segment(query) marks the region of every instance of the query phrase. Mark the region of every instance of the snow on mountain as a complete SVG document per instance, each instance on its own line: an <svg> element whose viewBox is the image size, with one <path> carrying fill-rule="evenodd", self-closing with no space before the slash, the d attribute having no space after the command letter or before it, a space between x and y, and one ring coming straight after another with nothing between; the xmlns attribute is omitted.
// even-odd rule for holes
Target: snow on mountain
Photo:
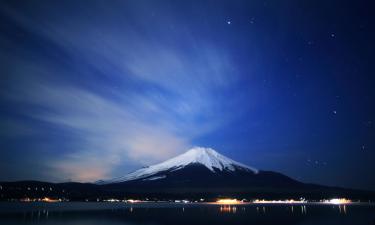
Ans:
<svg viewBox="0 0 375 225"><path fill-rule="evenodd" d="M130 173L125 176L102 182L99 184L117 183L127 181L140 179L145 178L144 180L153 180L162 179L166 176L152 176L160 172L167 171L173 171L181 169L188 165L193 164L200 164L206 167L214 173L218 170L222 171L225 170L230 171L234 171L237 169L250 171L254 173L258 173L258 170L235 161L225 156L220 154L211 148L195 147L180 155L155 165L140 169L134 172Z"/></svg>

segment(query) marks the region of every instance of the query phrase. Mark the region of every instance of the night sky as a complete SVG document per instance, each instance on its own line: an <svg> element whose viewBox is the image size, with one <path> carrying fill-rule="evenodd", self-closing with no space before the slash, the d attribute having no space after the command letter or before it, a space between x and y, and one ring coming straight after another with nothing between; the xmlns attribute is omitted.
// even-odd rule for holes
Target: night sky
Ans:
<svg viewBox="0 0 375 225"><path fill-rule="evenodd" d="M33 179L58 182L65 181L92 181L120 176L146 165L157 163L184 152L194 146L210 147L235 160L260 169L278 171L305 182L375 190L375 68L375 16L371 1L278 1L139 1L26 1L0 1L0 180L7 181Z"/></svg>

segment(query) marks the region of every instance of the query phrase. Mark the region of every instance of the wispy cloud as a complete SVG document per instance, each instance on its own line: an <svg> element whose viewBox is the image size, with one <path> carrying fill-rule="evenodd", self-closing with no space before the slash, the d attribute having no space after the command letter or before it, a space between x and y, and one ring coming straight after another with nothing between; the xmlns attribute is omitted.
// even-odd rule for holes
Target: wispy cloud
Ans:
<svg viewBox="0 0 375 225"><path fill-rule="evenodd" d="M78 19L76 13L62 21L50 13L44 16L20 14L9 9L8 13L14 21L54 48L45 52L34 53L37 59L21 59L16 55L10 55L8 70L12 78L7 88L2 91L2 98L17 105L29 105L31 110L19 112L24 116L48 124L70 136L52 144L48 148L59 150L58 157L52 158L45 162L51 170L51 177L60 177L83 181L92 181L97 179L108 178L120 172L115 170L127 163L132 164L145 164L154 163L177 154L194 145L193 140L214 130L233 118L226 110L236 105L236 101L221 93L230 93L234 83L238 82L234 65L224 50L194 37L188 33L184 39L187 46L182 48L173 46L176 42L165 41L166 37L153 37L143 34L142 30L134 30L131 25L112 22L123 18L113 17L111 22L118 27L107 27L108 21L94 23ZM49 59L47 55L56 51L62 52L63 58ZM73 136L74 141L59 147L59 142L70 142ZM47 129L42 135L49 135Z"/></svg>

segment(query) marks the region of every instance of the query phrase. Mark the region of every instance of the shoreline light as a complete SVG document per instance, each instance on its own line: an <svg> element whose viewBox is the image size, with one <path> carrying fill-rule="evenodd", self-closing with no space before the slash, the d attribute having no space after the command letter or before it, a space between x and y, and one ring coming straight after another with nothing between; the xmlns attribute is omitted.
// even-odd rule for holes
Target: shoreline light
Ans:
<svg viewBox="0 0 375 225"><path fill-rule="evenodd" d="M300 204L307 203L307 201L303 199L301 200L288 199L286 200L268 200L260 199L262 200L257 199L252 202L252 203L259 204Z"/></svg>
<svg viewBox="0 0 375 225"><path fill-rule="evenodd" d="M57 202L61 202L61 200L59 199L54 199L46 197L44 197L44 198L40 200L43 202L51 202L52 203Z"/></svg>
<svg viewBox="0 0 375 225"><path fill-rule="evenodd" d="M347 204L352 202L351 200L344 198L333 198L335 199L325 200L324 203L337 204Z"/></svg>
<svg viewBox="0 0 375 225"><path fill-rule="evenodd" d="M239 204L242 202L236 199L220 199L216 201L216 203L223 204Z"/></svg>

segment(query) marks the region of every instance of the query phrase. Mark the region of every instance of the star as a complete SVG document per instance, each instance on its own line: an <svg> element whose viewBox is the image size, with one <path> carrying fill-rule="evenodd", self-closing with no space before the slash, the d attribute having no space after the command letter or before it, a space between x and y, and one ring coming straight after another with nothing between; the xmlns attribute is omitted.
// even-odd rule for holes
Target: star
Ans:
<svg viewBox="0 0 375 225"><path fill-rule="evenodd" d="M334 109L333 114L335 114L336 116L337 112L336 109L335 111Z"/></svg>
<svg viewBox="0 0 375 225"><path fill-rule="evenodd" d="M333 33L331 33L331 37L334 38L335 36L335 34Z"/></svg>
<svg viewBox="0 0 375 225"><path fill-rule="evenodd" d="M231 23L231 21L227 21L227 24L230 25Z"/></svg>

